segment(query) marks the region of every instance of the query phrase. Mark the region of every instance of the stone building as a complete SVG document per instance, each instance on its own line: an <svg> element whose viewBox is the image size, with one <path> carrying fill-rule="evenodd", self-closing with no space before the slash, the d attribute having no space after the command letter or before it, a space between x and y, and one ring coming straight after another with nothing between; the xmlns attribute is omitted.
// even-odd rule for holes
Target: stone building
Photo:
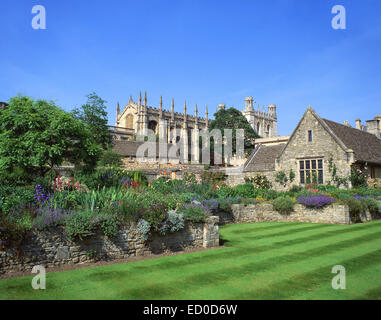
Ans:
<svg viewBox="0 0 381 320"><path fill-rule="evenodd" d="M134 135L140 132L144 133L147 129L151 129L159 136L165 136L166 143L173 143L179 140L185 130L189 140L191 139L190 134L192 129L204 130L208 128L211 120L209 120L207 107L205 107L205 117L199 117L197 104L195 107L195 111L194 115L187 114L187 110L186 101L184 104L184 113L179 113L174 111L174 100L172 99L170 111L164 109L163 104L162 97L160 97L158 109L147 105L147 94L145 93L143 102L140 93L138 102L135 102L131 96L126 106L121 110L118 102L117 106L117 113L115 127L110 128L115 138L119 140L133 140ZM266 112L264 106L262 110L254 110L253 101L253 97L245 97L245 107L242 112L255 131L262 137L277 137L277 125L276 104L270 104ZM226 104L219 104L218 109L226 109Z"/></svg>
<svg viewBox="0 0 381 320"><path fill-rule="evenodd" d="M162 97L160 97L158 108L148 106L146 92L143 100L140 92L137 104L131 96L129 101L122 111L117 103L117 113L115 127L110 127L110 131L114 138L114 150L128 158L128 163L136 162L137 156L131 153L139 148L137 144L133 142L138 134L145 136L150 132L156 135L155 139L160 142L160 146L166 145L163 150L174 150L170 145L177 144L181 145L180 149L168 156L164 155L158 160L161 164L167 162L174 163L178 162L187 163L190 161L195 164L200 163L202 150L199 147L199 137L206 132L210 124L207 106L205 109L205 117L199 117L197 103L195 107L194 115L188 115L186 101L184 105L183 113L174 112L174 100L172 99L170 111L164 110ZM254 111L252 97L245 98L245 108L242 112L252 126L258 133L267 137L277 137L277 126L276 105L270 105L266 113L263 106L263 111ZM244 158L229 158L229 164L235 166L243 164ZM218 109L226 109L226 104L219 104ZM213 152L209 155L213 158Z"/></svg>
<svg viewBox="0 0 381 320"><path fill-rule="evenodd" d="M283 170L287 175L292 168L295 175L295 184L307 184L315 181L319 184L325 184L332 180L332 173L330 169L330 162L337 167L337 178L349 177L352 166L361 166L366 167L371 178L381 178L381 140L377 135L345 125L322 118L309 106L302 118L286 143L280 143L269 145L258 144L244 166L244 175L249 177L259 174L267 176L275 186L275 173Z"/></svg>
<svg viewBox="0 0 381 320"><path fill-rule="evenodd" d="M174 111L174 100L172 99L170 111L163 109L163 101L161 96L158 109L147 105L147 95L145 92L144 101L139 93L139 99L137 104L130 96L129 102L121 111L118 102L117 107L116 125L115 123L114 132L116 139L129 140L133 140L133 136L140 132L146 135L147 129L151 130L158 136L165 139L166 143L176 143L184 132L188 137L189 141L191 138L190 133L192 129L202 130L208 128L210 121L208 118L208 111L206 106L205 113L205 118L199 117L197 105L195 107L195 115L187 115L187 106L185 101L184 106L184 113L179 113Z"/></svg>
<svg viewBox="0 0 381 320"><path fill-rule="evenodd" d="M245 98L245 108L242 112L257 134L263 138L275 137L278 136L277 131L277 119L276 104L271 104L269 105L266 113L264 105L262 108L262 111L260 111L260 107L258 104L258 109L254 111L254 106L253 97L250 96Z"/></svg>

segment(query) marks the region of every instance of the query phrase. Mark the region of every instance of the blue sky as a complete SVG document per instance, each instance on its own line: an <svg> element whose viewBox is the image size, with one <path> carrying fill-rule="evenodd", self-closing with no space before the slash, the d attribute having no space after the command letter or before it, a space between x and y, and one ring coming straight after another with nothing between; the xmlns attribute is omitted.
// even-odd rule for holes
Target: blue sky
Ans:
<svg viewBox="0 0 381 320"><path fill-rule="evenodd" d="M0 0L0 101L5 101L19 93L38 98L51 99L68 111L86 102L85 95L93 91L108 101L109 123L114 125L117 100L124 107L131 94L136 101L140 90L147 90L149 105L157 105L162 94L165 107L169 109L171 97L175 99L176 111L182 111L184 100L188 101L188 113L193 113L196 102L202 117L207 103L210 114L215 113L218 103L243 108L245 96L251 95L259 105L277 104L279 134L290 134L309 104L323 117L340 122L348 119L352 125L357 117L367 121L381 112L381 0L263 0L259 1L203 0L120 1L114 0L73 1L41 0ZM45 6L47 14L47 30L35 30L31 28L32 7L37 4ZM338 3L346 7L347 30L335 30L331 27L332 7Z"/></svg>

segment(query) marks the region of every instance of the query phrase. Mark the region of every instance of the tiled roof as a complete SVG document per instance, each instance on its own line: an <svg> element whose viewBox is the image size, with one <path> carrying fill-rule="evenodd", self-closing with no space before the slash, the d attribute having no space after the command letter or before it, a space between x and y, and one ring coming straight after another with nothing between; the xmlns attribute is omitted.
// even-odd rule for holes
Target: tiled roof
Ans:
<svg viewBox="0 0 381 320"><path fill-rule="evenodd" d="M381 139L379 139L373 134L332 121L326 119L322 119L339 139L343 142L346 147L353 150L355 154L355 159L358 161L362 161L376 163L381 163Z"/></svg>
<svg viewBox="0 0 381 320"><path fill-rule="evenodd" d="M279 156L286 144L277 144L279 145L268 146L260 145L253 151L244 167L244 171L271 171L275 170L275 159Z"/></svg>

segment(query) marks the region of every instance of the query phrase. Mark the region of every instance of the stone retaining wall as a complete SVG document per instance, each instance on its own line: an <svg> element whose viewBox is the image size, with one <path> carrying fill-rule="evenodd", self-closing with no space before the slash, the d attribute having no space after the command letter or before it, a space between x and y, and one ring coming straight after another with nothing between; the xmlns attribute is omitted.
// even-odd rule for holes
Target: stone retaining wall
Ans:
<svg viewBox="0 0 381 320"><path fill-rule="evenodd" d="M268 221L291 222L327 223L332 224L350 224L351 222L348 205L332 205L319 209L307 208L299 203L294 206L294 211L289 214L282 214L275 210L272 204L254 204L252 205L232 204L232 215L229 217L225 215L221 217L221 223L238 222L259 222ZM367 221L371 220L370 213L362 215L362 220Z"/></svg>
<svg viewBox="0 0 381 320"><path fill-rule="evenodd" d="M155 233L150 235L148 241L143 241L135 223L128 224L120 228L120 231L116 237L111 239L99 233L87 239L80 241L74 242L69 239L62 228L57 228L40 231L32 231L19 249L9 249L5 251L0 251L0 273L7 273L29 271L36 265L42 265L46 267L56 267L69 264L76 264L92 262L99 260L106 260L122 259L134 256L139 256L184 250L192 248L204 247L206 248L219 246L219 232L218 225L219 217L214 216L207 218L206 223L194 223L186 222L183 230L163 236Z"/></svg>

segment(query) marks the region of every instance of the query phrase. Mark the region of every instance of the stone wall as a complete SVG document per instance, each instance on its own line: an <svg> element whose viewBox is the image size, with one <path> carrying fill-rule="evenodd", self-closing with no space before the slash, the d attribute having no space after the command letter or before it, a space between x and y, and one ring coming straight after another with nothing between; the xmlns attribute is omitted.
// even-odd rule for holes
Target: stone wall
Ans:
<svg viewBox="0 0 381 320"><path fill-rule="evenodd" d="M332 205L319 209L307 208L300 204L294 205L294 211L289 214L282 214L275 210L272 204L254 204L252 205L232 204L232 213L229 218L227 215L221 217L221 223L238 222L262 222L266 221L293 222L325 223L334 224L351 224L348 206L344 205ZM370 215L364 217L364 221L370 221L366 219L371 219Z"/></svg>
<svg viewBox="0 0 381 320"><path fill-rule="evenodd" d="M192 248L206 248L219 246L219 240L218 217L214 216L207 218L206 223L194 223L186 222L183 230L163 236L155 233L150 235L147 241L143 241L135 223L130 223L120 228L120 231L116 237L111 239L99 233L87 239L74 242L69 239L62 228L54 228L42 231L32 231L25 240L23 245L18 249L9 249L5 251L0 251L0 274L5 273L29 271L36 265L42 265L46 267L54 267L71 264L78 264L92 262L99 260L105 260L124 259L133 256L139 256L184 250Z"/></svg>

